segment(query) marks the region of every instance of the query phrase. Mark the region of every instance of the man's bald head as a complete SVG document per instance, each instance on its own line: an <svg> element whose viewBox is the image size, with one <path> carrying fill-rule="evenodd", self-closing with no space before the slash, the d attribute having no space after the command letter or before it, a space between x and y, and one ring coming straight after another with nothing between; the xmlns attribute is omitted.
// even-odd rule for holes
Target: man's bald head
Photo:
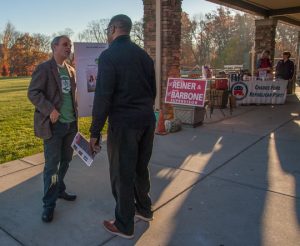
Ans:
<svg viewBox="0 0 300 246"><path fill-rule="evenodd" d="M109 23L109 26L114 26L126 34L130 34L130 33L132 26L132 22L130 18L126 15L120 14L121 15L117 15L113 17L112 17Z"/></svg>

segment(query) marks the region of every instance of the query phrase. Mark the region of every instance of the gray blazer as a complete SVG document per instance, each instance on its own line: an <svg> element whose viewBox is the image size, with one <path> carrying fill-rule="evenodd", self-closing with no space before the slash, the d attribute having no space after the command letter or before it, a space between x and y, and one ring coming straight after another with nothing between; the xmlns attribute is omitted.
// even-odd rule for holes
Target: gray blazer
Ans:
<svg viewBox="0 0 300 246"><path fill-rule="evenodd" d="M34 131L36 136L44 139L48 139L52 137L52 124L50 120L50 114L54 108L59 111L62 105L62 87L60 78L56 62L53 58L39 65L38 65L32 75L32 78L28 90L28 97L29 99L35 107L34 118ZM75 74L75 69L67 64L66 65L70 78L74 110L75 108L76 118L78 117L77 110L76 89Z"/></svg>

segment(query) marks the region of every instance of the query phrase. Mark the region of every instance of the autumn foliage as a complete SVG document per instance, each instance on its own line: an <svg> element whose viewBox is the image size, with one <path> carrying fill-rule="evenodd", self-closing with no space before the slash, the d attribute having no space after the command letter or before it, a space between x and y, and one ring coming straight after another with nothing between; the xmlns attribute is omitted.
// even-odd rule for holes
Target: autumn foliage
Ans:
<svg viewBox="0 0 300 246"><path fill-rule="evenodd" d="M5 76L9 76L9 72L8 65L7 64L3 64L1 68L1 75L5 77Z"/></svg>
<svg viewBox="0 0 300 246"><path fill-rule="evenodd" d="M50 56L46 53L40 51L40 45L39 40L31 36L27 32L25 34L18 38L10 50L10 69L11 73L20 76L27 76L31 75L36 65L45 60Z"/></svg>
<svg viewBox="0 0 300 246"><path fill-rule="evenodd" d="M197 65L202 65L209 64L215 68L222 68L226 65L231 64L243 64L245 68L250 67L250 51L255 41L255 16L245 13L234 11L224 7L220 7L204 15L189 16L186 12L182 12L181 41L181 66L191 68ZM276 44L275 57L281 57L282 51L289 50L294 58L297 53L297 41L298 35L297 28L282 23L278 23L276 31Z"/></svg>
<svg viewBox="0 0 300 246"><path fill-rule="evenodd" d="M39 34L31 35L27 33L20 33L15 31L14 27L11 23L7 23L6 27L1 36L1 40L0 41L1 45L0 60L0 75L5 76L30 76L36 66L36 65L49 58L49 37L45 36Z"/></svg>

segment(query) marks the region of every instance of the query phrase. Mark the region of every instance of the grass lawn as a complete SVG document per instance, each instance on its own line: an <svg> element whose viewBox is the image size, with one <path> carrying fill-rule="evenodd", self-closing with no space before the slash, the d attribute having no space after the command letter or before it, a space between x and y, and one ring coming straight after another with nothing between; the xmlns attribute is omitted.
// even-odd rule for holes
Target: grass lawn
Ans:
<svg viewBox="0 0 300 246"><path fill-rule="evenodd" d="M0 78L0 152L0 164L6 162L38 153L43 151L42 140L34 136L33 129L33 115L34 107L27 98L27 90L30 79L29 77L25 77L21 78ZM79 130L87 137L89 136L89 128L91 121L91 117L79 119ZM106 131L105 127L104 131Z"/></svg>

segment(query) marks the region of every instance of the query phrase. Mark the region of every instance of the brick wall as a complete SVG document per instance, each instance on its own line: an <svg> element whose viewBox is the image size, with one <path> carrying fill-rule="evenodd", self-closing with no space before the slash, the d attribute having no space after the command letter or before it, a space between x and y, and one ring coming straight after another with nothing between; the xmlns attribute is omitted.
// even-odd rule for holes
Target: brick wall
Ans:
<svg viewBox="0 0 300 246"><path fill-rule="evenodd" d="M150 56L155 60L155 56L156 36L156 3L155 5L156 0L143 0L144 6L144 45L145 49Z"/></svg>
<svg viewBox="0 0 300 246"><path fill-rule="evenodd" d="M161 0L161 47L162 52L161 55L161 60L162 64L161 69L161 97L160 99L162 108L165 116L165 119L169 119L173 118L173 110L172 105L166 104L165 105L164 100L166 89L167 79L170 77L180 77L180 49L181 27L181 13L182 11L181 6L182 0ZM156 12L155 8L156 0L143 0L144 4L144 25L145 49L155 61L156 29L156 23L155 18Z"/></svg>

